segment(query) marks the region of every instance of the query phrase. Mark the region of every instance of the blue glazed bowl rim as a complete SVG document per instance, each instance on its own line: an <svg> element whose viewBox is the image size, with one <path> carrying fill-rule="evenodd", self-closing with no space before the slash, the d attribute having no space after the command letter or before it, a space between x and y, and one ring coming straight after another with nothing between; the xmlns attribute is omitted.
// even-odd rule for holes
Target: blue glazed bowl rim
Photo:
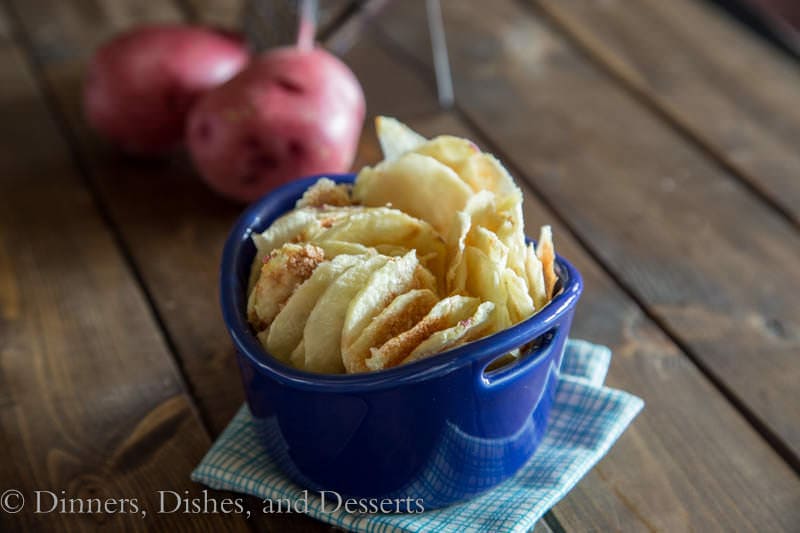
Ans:
<svg viewBox="0 0 800 533"><path fill-rule="evenodd" d="M582 278L578 270L565 259L557 255L556 262L562 284L562 291L539 312L527 319L507 329L487 337L415 362L385 370L365 373L338 375L317 374L297 369L268 354L251 330L246 315L246 302L245 289L237 276L237 267L253 232L260 232L286 211L275 212L282 202L298 199L307 188L321 178L326 177L340 183L350 183L356 178L354 173L342 174L321 174L298 179L275 189L248 207L234 224L224 245L220 271L220 298L223 318L236 349L263 373L284 384L307 390L351 393L395 387L439 377L469 365L481 364L483 368L496 358L535 339L572 310L580 296L583 288ZM250 256L248 269L253 261Z"/></svg>

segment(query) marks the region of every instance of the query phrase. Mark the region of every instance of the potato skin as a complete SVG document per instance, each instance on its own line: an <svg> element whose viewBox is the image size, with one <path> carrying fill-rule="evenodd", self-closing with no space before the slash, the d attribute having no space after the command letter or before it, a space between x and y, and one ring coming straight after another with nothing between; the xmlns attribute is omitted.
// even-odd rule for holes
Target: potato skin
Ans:
<svg viewBox="0 0 800 533"><path fill-rule="evenodd" d="M344 63L323 49L303 50L295 48L281 48L271 50L255 59L241 72L227 83L202 97L190 114L187 130L187 144L195 166L211 187L227 197L244 202L252 201L279 185L300 177L321 173L335 173L348 171L354 157L365 113L364 95L356 77Z"/></svg>
<svg viewBox="0 0 800 533"><path fill-rule="evenodd" d="M88 68L84 86L84 111L86 119L93 128L126 152L139 155L151 155L169 151L182 142L188 111L199 96L231 78L245 66L250 56L242 39L234 34L205 27L175 24L142 26L121 34L102 46L96 51Z"/></svg>

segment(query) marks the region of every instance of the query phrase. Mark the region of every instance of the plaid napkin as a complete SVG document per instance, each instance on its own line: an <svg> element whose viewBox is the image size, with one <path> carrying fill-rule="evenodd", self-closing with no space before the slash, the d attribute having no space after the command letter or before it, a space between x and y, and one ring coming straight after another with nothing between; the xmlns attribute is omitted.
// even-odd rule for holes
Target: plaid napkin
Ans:
<svg viewBox="0 0 800 533"><path fill-rule="evenodd" d="M416 514L349 514L342 510L333 513L331 501L324 510L319 497L312 491L307 492L307 511L310 516L344 529L360 532L525 532L531 530L538 519L561 499L605 454L642 408L643 400L624 392L602 386L611 360L609 348L578 340L570 340L566 347L561 369L561 376L545 437L531 460L512 478L487 493L464 503ZM303 489L287 479L262 450L248 409L244 405L192 474L191 478L212 488L247 493L262 499L295 499L303 497Z"/></svg>

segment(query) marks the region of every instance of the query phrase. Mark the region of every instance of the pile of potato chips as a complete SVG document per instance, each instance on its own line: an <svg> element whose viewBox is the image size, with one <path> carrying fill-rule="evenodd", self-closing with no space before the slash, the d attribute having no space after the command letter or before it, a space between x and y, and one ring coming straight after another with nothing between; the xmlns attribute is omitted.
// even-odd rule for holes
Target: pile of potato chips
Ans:
<svg viewBox="0 0 800 533"><path fill-rule="evenodd" d="M310 188L292 211L275 221L264 233L252 236L258 252L252 269L247 313L260 341L271 355L300 369L321 373L365 372L383 369L414 361L497 332L531 316L549 302L557 285L551 229L543 226L537 248L525 243L522 215L522 193L498 160L466 139L442 135L429 141L394 119L379 116L376 123L384 160L374 167L362 168L352 188L323 178Z"/></svg>

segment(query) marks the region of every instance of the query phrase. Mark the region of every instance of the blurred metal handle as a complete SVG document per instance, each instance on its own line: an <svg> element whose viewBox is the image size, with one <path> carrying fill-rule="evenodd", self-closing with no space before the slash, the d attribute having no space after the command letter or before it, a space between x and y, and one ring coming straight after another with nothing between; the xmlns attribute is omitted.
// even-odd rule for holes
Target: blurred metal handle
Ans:
<svg viewBox="0 0 800 533"><path fill-rule="evenodd" d="M448 53L440 3L439 0L426 0L427 17L432 47L433 59L437 85L438 98L440 106L446 109L452 108L454 101L454 93Z"/></svg>

